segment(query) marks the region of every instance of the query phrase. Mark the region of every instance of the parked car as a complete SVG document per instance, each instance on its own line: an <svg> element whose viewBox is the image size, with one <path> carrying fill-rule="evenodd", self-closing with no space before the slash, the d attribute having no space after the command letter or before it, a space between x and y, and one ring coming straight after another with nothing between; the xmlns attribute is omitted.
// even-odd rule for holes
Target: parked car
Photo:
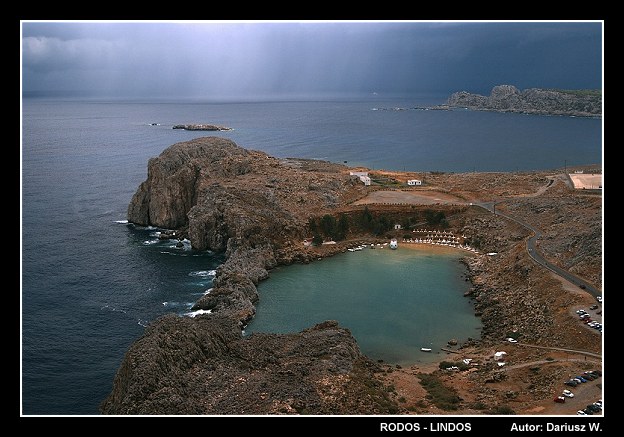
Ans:
<svg viewBox="0 0 624 437"><path fill-rule="evenodd" d="M603 301L603 300L602 296L597 296L597 298L596 298L598 302L602 303Z"/></svg>
<svg viewBox="0 0 624 437"><path fill-rule="evenodd" d="M590 404L586 406L586 409L588 409L594 413L600 412L601 410L602 409L598 406L594 404Z"/></svg>
<svg viewBox="0 0 624 437"><path fill-rule="evenodd" d="M587 415L593 415L594 413L593 411L587 408L583 409L583 412Z"/></svg>
<svg viewBox="0 0 624 437"><path fill-rule="evenodd" d="M516 343L519 342L515 339L510 337L506 339L508 342L512 343Z"/></svg>
<svg viewBox="0 0 624 437"><path fill-rule="evenodd" d="M582 319L586 319L590 317L590 315L586 313L584 313L580 315L579 318Z"/></svg>
<svg viewBox="0 0 624 437"><path fill-rule="evenodd" d="M578 410L577 413L577 415L585 416L588 414L586 413L582 410Z"/></svg>
<svg viewBox="0 0 624 437"><path fill-rule="evenodd" d="M597 378L601 377L600 376L599 372L597 371L588 371L584 373L590 374Z"/></svg>
<svg viewBox="0 0 624 437"><path fill-rule="evenodd" d="M576 311L576 314L583 315L581 314L586 314L586 311L582 309L580 309Z"/></svg>
<svg viewBox="0 0 624 437"><path fill-rule="evenodd" d="M600 370L594 370L590 372L597 375L599 376L602 376L602 371Z"/></svg>
<svg viewBox="0 0 624 437"><path fill-rule="evenodd" d="M593 375L589 374L584 374L583 377L584 378L588 380L588 381L592 381L596 379Z"/></svg>
<svg viewBox="0 0 624 437"><path fill-rule="evenodd" d="M558 396L554 398L554 402L559 403L565 403L565 397L563 396ZM589 406L588 407L589 409Z"/></svg>
<svg viewBox="0 0 624 437"><path fill-rule="evenodd" d="M594 304L588 308L591 310L595 310L598 309L598 305L596 304Z"/></svg>
<svg viewBox="0 0 624 437"><path fill-rule="evenodd" d="M567 390L563 390L563 393L562 391L563 396L570 398L573 398L574 396L574 395L571 391Z"/></svg>
<svg viewBox="0 0 624 437"><path fill-rule="evenodd" d="M587 378L586 380L585 378L581 376L579 376L575 377L575 378L580 380L582 383L586 383L587 382Z"/></svg>
<svg viewBox="0 0 624 437"><path fill-rule="evenodd" d="M563 383L566 385L571 387L575 387L579 384L577 382L573 380L570 380Z"/></svg>
<svg viewBox="0 0 624 437"><path fill-rule="evenodd" d="M573 381L577 382L579 384L583 383L582 382L580 378L575 378L577 377L573 378Z"/></svg>

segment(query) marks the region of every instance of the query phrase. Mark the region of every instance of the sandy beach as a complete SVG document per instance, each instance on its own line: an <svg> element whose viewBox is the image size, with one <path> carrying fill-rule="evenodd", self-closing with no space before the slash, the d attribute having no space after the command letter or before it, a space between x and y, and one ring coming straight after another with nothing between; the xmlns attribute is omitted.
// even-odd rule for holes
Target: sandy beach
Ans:
<svg viewBox="0 0 624 437"><path fill-rule="evenodd" d="M459 253L467 255L471 255L475 256L480 254L470 251L454 247L438 245L426 243L407 243L399 241L397 250L401 250L403 249L424 251L432 253L442 254L453 253Z"/></svg>

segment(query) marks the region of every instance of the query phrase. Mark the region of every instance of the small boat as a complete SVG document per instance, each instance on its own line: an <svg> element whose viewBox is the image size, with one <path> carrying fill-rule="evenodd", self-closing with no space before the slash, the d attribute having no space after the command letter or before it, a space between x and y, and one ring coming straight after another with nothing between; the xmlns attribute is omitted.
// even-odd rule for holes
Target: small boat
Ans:
<svg viewBox="0 0 624 437"><path fill-rule="evenodd" d="M433 350L430 348L421 347L421 349L420 350L424 352L430 352Z"/></svg>

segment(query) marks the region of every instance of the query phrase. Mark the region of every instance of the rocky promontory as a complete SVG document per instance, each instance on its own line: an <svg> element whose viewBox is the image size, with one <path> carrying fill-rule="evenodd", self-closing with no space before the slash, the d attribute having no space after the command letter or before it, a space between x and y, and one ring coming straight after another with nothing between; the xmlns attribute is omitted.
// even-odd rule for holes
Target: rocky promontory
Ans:
<svg viewBox="0 0 624 437"><path fill-rule="evenodd" d="M334 322L326 322L296 334L255 334L244 338L241 330L255 313L254 303L258 300L256 285L268 276L268 270L277 265L309 261L313 255L305 250L302 243L310 216L332 210L361 195L365 187L348 174L345 167L327 162L274 158L260 152L243 149L228 139L209 137L176 144L148 162L148 179L140 185L128 208L128 219L131 223L177 229L178 233L189 235L194 249L224 251L228 260L218 268L212 290L195 304L194 309L206 310L206 314L191 318L165 316L151 323L141 339L132 345L116 376L112 392L102 404L101 411L106 414L253 414L282 413L318 414L389 413L396 411L396 405L372 375L379 367L361 353L351 333Z"/></svg>
<svg viewBox="0 0 624 437"><path fill-rule="evenodd" d="M464 91L454 93L449 98L447 103L449 107L461 107L470 109L503 112L511 112L542 115L554 115L588 117L602 116L602 95L600 90L560 90L532 88L521 91L513 85L500 85L494 87L489 96L485 96Z"/></svg>
<svg viewBox="0 0 624 437"><path fill-rule="evenodd" d="M372 373L379 370L376 364L362 356L354 339L348 330L339 327L336 322L325 322L297 334L254 334L247 338L241 336L240 331L230 318L216 314L195 318L184 318L173 315L165 316L149 326L144 334L129 350L119 370L111 393L101 406L103 414L350 414L362 412L383 414L393 412L395 407L379 383L372 378Z"/></svg>

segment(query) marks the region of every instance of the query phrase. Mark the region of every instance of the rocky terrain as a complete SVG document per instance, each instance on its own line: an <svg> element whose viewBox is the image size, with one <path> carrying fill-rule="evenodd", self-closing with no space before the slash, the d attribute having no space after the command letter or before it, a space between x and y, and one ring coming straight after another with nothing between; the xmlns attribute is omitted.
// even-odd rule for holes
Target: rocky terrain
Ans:
<svg viewBox="0 0 624 437"><path fill-rule="evenodd" d="M420 223L432 209L446 213L447 225L483 253L495 251L496 255L469 257L465 260L473 286L469 298L483 323L482 337L453 347L460 353L474 358L482 365L455 374L426 370L432 377L426 391L420 369L399 369L374 363L361 354L351 333L334 322L326 322L294 335L256 334L245 338L240 331L254 315L258 282L267 278L272 267L299 262L305 263L346 250L348 246L371 236L365 229L355 226L365 207L354 203L379 186L366 187L350 176L347 167L320 161L273 158L261 152L246 150L226 139L210 137L175 144L148 162L148 176L134 195L128 209L129 222L176 230L177 238L189 237L194 248L226 252L226 261L217 270L212 289L193 306L210 313L190 319L169 315L154 321L128 351L114 381L113 389L100 408L106 414L311 414L446 413L426 393L442 386L456 390L465 401L451 402L454 413L499 413L501 389L505 394L504 402L528 412L534 403L548 400L568 361L540 372L524 369L524 363L543 362L552 353L533 349L520 349L509 356L518 369L505 374L490 359L509 335L526 344L601 352L600 334L579 324L571 308L586 306L594 299L577 289L570 291L548 271L533 262L526 251L527 230L512 221L473 205L370 205L371 217L384 216L393 223ZM501 206L529 223L540 224L546 237L541 246L546 256L583 273L596 274L601 263L598 197L576 195L562 183L551 183L548 174L448 174L427 174L427 187L420 191L423 196L448 192L467 200L509 199ZM345 242L306 248L301 241L310 234L309 219L327 214L346 216L352 225ZM404 230L386 232L381 238L402 237ZM383 175L394 180L413 176L394 173ZM483 188L490 185L485 198Z"/></svg>
<svg viewBox="0 0 624 437"><path fill-rule="evenodd" d="M374 379L373 372L379 371L378 366L363 356L349 331L340 327L334 322L326 322L296 334L287 335L265 334L254 334L248 338L241 337L240 331L230 318L215 314L210 317L184 318L173 315L165 316L149 327L141 339L133 344L119 370L113 390L101 407L103 414L350 414L358 412L385 414L397 411L394 403L389 400L381 384Z"/></svg>
<svg viewBox="0 0 624 437"><path fill-rule="evenodd" d="M461 107L476 110L485 110L503 112L512 112L543 115L555 115L589 117L602 116L602 93L598 90L559 90L532 88L521 91L511 85L500 85L494 87L489 96L474 94L464 91L454 93L449 98L447 103L449 107Z"/></svg>
<svg viewBox="0 0 624 437"><path fill-rule="evenodd" d="M539 243L540 249L550 261L567 270L587 280L601 290L602 286L602 196L578 194L574 192L570 192L563 195L547 195L529 199L508 201L500 207L517 216L532 220L538 224L543 236ZM535 217L539 217L539 221L535 221Z"/></svg>

